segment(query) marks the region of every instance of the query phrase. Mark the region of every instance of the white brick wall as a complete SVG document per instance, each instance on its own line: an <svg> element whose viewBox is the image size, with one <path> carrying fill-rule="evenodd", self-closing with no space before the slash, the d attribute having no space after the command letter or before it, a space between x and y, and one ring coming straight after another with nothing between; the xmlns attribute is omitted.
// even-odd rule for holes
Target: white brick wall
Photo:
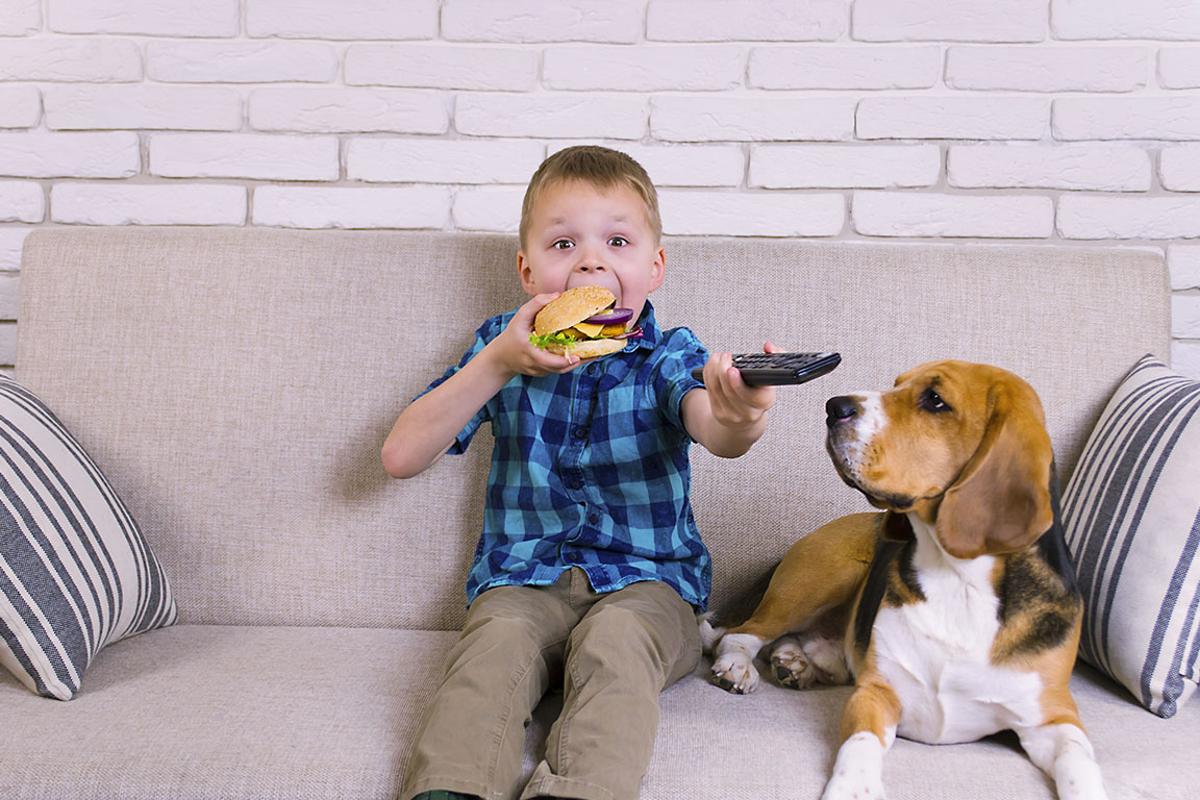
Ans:
<svg viewBox="0 0 1200 800"><path fill-rule="evenodd" d="M0 0L0 366L12 362L21 242L37 226L162 224L515 231L525 183L543 157L573 143L602 143L641 160L659 186L665 229L671 234L810 237L857 241L1033 242L1045 247L1124 246L1159 248L1169 259L1174 314L1172 359L1188 373L1200 376L1200 146L1200 2L1193 0L560 0Z"/></svg>

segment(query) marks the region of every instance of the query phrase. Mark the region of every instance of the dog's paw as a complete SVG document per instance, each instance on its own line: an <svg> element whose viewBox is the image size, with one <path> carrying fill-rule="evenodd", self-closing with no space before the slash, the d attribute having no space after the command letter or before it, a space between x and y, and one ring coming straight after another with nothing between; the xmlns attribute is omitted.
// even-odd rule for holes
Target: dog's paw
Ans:
<svg viewBox="0 0 1200 800"><path fill-rule="evenodd" d="M781 643L772 651L771 660L772 671L779 683L783 686L796 689L806 689L818 680L818 671L805 655L798 641L790 640Z"/></svg>
<svg viewBox="0 0 1200 800"><path fill-rule="evenodd" d="M886 800L882 782L882 760L884 749L882 742L872 733L860 731L847 739L840 747L832 775L826 785L822 800Z"/></svg>
<svg viewBox="0 0 1200 800"><path fill-rule="evenodd" d="M712 680L718 686L732 693L739 694L747 694L753 692L757 687L759 680L759 676L751 658L744 653L735 651L720 655L716 660L712 668Z"/></svg>
<svg viewBox="0 0 1200 800"><path fill-rule="evenodd" d="M841 775L836 773L826 785L821 800L886 800L882 782L879 776L869 776L865 774Z"/></svg>

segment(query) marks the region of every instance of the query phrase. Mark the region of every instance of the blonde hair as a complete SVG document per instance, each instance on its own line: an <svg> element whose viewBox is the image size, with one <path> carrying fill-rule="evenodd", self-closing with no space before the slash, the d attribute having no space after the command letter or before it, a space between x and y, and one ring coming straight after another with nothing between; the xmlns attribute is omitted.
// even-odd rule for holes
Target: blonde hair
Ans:
<svg viewBox="0 0 1200 800"><path fill-rule="evenodd" d="M523 199L519 232L521 248L525 247L533 206L539 193L548 186L573 180L583 181L602 191L623 185L627 186L639 196L646 206L647 218L657 243L663 234L656 189L644 168L633 158L616 150L594 145L571 146L548 157L533 174Z"/></svg>

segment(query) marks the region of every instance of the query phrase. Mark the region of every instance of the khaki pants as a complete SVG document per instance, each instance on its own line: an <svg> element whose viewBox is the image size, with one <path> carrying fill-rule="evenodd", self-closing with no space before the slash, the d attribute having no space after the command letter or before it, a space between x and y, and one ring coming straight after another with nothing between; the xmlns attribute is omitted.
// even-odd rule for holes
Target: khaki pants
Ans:
<svg viewBox="0 0 1200 800"><path fill-rule="evenodd" d="M401 800L429 790L452 790L494 800L550 796L586 800L631 800L636 797L652 751L658 720L658 693L696 668L700 658L701 644L693 610L671 587L660 582L637 582L610 594L595 593L581 569L572 568L550 587L498 587L482 593L471 605L463 632L448 657L445 676L436 693L410 753ZM541 697L561 675L564 689L563 709L548 735L545 757L522 792L520 781L524 747L524 729Z"/></svg>

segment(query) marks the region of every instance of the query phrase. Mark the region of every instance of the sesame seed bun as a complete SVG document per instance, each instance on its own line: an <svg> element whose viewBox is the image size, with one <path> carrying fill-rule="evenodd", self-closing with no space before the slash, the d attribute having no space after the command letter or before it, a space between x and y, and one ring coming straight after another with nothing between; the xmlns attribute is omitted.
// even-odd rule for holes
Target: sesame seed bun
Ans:
<svg viewBox="0 0 1200 800"><path fill-rule="evenodd" d="M582 286L566 290L558 297L542 308L534 318L534 331L538 336L566 329L602 311L615 302L615 297L610 290L598 286Z"/></svg>

